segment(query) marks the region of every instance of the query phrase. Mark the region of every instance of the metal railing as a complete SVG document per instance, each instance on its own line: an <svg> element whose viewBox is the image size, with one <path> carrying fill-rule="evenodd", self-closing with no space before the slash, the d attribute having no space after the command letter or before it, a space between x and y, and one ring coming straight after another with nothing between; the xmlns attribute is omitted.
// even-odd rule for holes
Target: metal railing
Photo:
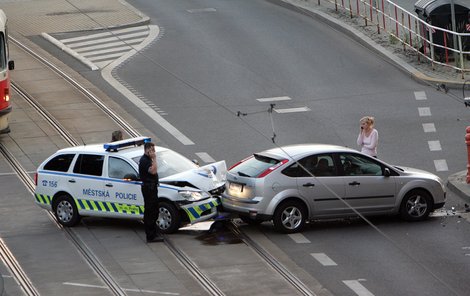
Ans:
<svg viewBox="0 0 470 296"><path fill-rule="evenodd" d="M409 49L416 53L418 61L422 59L427 60L432 64L433 70L435 65L440 65L452 68L462 73L462 77L465 72L470 72L470 25L464 22L456 23L457 31L468 31L468 33L461 33L439 27L434 26L421 19L417 16L389 0L317 0L319 5L326 3L333 5L336 11L344 10L352 18L359 18L363 20L366 26L371 25L377 26L377 34L384 32L390 36L390 42L394 41L399 42L403 45L404 50ZM454 39L456 43L454 47Z"/></svg>

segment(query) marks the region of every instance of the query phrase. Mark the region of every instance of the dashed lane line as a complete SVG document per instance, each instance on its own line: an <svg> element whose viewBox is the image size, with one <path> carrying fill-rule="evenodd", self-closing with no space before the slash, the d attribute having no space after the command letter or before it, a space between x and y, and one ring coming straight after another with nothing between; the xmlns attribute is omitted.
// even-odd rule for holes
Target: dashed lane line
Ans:
<svg viewBox="0 0 470 296"><path fill-rule="evenodd" d="M422 124L423 128L423 129L425 133L429 133L436 132L436 128L434 123L424 123Z"/></svg>
<svg viewBox="0 0 470 296"><path fill-rule="evenodd" d="M434 160L434 164L436 169L436 171L449 171L447 163L445 159L440 159L442 160Z"/></svg>
<svg viewBox="0 0 470 296"><path fill-rule="evenodd" d="M442 150L441 145L439 140L436 140L432 141L428 141L428 144L430 151L440 151Z"/></svg>
<svg viewBox="0 0 470 296"><path fill-rule="evenodd" d="M310 111L310 108L306 107L299 107L297 108L288 108L280 109L274 108L274 111L277 113L288 113L305 112Z"/></svg>
<svg viewBox="0 0 470 296"><path fill-rule="evenodd" d="M419 115L420 117L431 116L431 111L429 107L419 107L418 109Z"/></svg>
<svg viewBox="0 0 470 296"><path fill-rule="evenodd" d="M337 266L337 264L329 257L324 253L311 253L310 255L315 259L321 264L324 266Z"/></svg>
<svg viewBox="0 0 470 296"><path fill-rule="evenodd" d="M284 101L293 100L290 97L286 96L281 96L279 97L262 98L255 99L260 102L271 102L280 101Z"/></svg>
<svg viewBox="0 0 470 296"><path fill-rule="evenodd" d="M448 171L448 167L447 163L445 159L440 159L438 160L434 160L434 164L436 172ZM428 142L428 146L430 151L442 151L442 147L439 140L432 140ZM424 133L432 133L436 132L436 128L434 123L423 123L422 125ZM418 107L418 112L420 117L427 117L432 115L430 107ZM427 99L426 93L423 91L415 91L414 93L416 101L426 101Z"/></svg>
<svg viewBox="0 0 470 296"><path fill-rule="evenodd" d="M300 244L311 243L303 234L299 233L295 233L287 235L295 242Z"/></svg>
<svg viewBox="0 0 470 296"><path fill-rule="evenodd" d="M204 152L199 152L195 153L200 159L206 163L211 163L215 162L215 159L211 157L208 153Z"/></svg>
<svg viewBox="0 0 470 296"><path fill-rule="evenodd" d="M374 296L374 294L372 293L365 287L359 282L362 281L366 281L363 279L359 280L343 280L343 283L356 293L357 295L362 296Z"/></svg>

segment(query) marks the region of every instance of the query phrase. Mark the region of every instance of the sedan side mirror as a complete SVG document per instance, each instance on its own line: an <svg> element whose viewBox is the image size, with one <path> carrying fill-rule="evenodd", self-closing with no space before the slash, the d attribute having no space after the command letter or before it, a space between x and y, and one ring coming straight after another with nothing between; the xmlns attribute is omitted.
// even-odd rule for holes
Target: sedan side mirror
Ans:
<svg viewBox="0 0 470 296"><path fill-rule="evenodd" d="M386 177L390 177L391 174L389 169L387 168L385 168L384 171L384 176Z"/></svg>

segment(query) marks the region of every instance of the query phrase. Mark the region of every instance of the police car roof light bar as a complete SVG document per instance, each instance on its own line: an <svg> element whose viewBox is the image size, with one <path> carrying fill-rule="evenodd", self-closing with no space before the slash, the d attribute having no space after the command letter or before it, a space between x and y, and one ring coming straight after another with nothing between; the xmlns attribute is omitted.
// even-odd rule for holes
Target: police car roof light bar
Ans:
<svg viewBox="0 0 470 296"><path fill-rule="evenodd" d="M113 142L107 143L106 142L103 146L106 151L116 151L120 148L122 148L132 146L139 146L151 141L151 137L135 137L137 138L132 138Z"/></svg>

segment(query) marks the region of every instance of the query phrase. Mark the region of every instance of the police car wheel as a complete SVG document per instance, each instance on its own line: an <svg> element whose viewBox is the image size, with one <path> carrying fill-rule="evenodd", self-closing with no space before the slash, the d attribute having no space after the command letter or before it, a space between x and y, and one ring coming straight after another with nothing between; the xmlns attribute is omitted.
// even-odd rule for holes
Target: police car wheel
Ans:
<svg viewBox="0 0 470 296"><path fill-rule="evenodd" d="M177 209L173 204L165 201L159 203L159 215L157 221L157 225L160 229L162 233L172 233L176 232L179 228L180 224L180 220L181 218Z"/></svg>
<svg viewBox="0 0 470 296"><path fill-rule="evenodd" d="M56 197L54 203L54 213L56 217L60 224L64 226L69 227L73 226L79 223L80 219L80 216L74 201L70 196L66 195L61 195Z"/></svg>

